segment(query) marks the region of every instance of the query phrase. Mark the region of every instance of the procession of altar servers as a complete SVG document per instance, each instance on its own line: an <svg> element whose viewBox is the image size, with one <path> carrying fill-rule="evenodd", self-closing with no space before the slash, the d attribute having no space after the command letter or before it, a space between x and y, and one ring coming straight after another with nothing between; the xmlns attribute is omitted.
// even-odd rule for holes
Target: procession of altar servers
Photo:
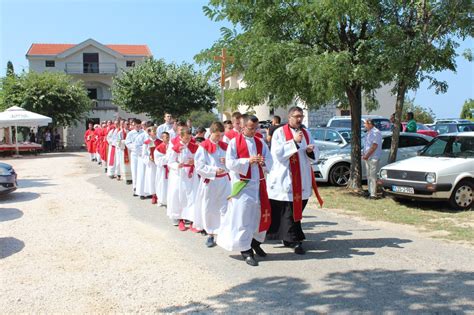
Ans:
<svg viewBox="0 0 474 315"><path fill-rule="evenodd" d="M262 182L265 197L268 201L265 179L273 164L272 154L264 140L256 135L250 136L231 130L225 133L223 123L213 123L206 139L192 136L189 128L168 123L155 127L149 122L145 123L135 120L131 122L120 121L103 123L95 126L97 157L96 161L103 165L108 176L132 185L133 195L143 200L151 199L151 203L161 207L166 207L166 213L172 223L181 231L199 232L209 236L205 246L212 247L216 245L230 251L240 251L245 256L250 247L260 249L259 244L264 241L268 226L261 228L268 215L264 208L262 198ZM302 141L295 146L291 140L286 149L280 148L278 152L288 151L288 156L298 152L298 148L312 145L312 139L302 137ZM251 162L249 156L262 158L259 163ZM236 193L233 188L241 186ZM252 261L246 263L254 265Z"/></svg>

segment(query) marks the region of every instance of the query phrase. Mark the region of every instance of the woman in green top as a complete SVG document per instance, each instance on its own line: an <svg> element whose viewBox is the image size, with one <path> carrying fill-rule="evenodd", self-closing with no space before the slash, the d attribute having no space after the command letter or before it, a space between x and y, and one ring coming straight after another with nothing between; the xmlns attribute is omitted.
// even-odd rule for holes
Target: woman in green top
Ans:
<svg viewBox="0 0 474 315"><path fill-rule="evenodd" d="M413 112L407 112L406 117L407 123L406 127L405 132L412 132L416 133L417 131L417 126L416 121L415 121Z"/></svg>

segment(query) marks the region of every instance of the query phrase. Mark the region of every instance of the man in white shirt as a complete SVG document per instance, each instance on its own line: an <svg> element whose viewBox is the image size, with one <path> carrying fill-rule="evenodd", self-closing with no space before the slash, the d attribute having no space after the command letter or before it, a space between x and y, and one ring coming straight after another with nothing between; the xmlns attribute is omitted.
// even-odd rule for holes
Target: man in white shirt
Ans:
<svg viewBox="0 0 474 315"><path fill-rule="evenodd" d="M377 174L379 166L379 160L381 156L382 152L382 136L379 130L375 127L373 122L370 118L365 121L365 127L367 131L365 138L364 145L362 152L362 158L365 163L367 175L369 199L377 199L377 183L376 185L377 178Z"/></svg>

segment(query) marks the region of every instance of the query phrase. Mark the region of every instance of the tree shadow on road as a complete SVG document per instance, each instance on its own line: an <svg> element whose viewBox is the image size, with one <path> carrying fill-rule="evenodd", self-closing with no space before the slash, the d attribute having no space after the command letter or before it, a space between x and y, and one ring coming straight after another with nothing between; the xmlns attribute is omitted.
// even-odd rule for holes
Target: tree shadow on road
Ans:
<svg viewBox="0 0 474 315"><path fill-rule="evenodd" d="M24 242L20 240L13 237L2 237L4 238L0 238L0 259L2 259L21 251L24 248L25 244Z"/></svg>
<svg viewBox="0 0 474 315"><path fill-rule="evenodd" d="M252 313L271 312L284 313L307 312L340 312L349 313L372 312L379 313L388 312L403 313L410 312L433 313L460 313L472 310L474 306L474 274L469 272L449 272L441 270L436 272L426 273L419 273L406 270L389 270L377 269L371 270L354 271L331 273L323 278L317 288L312 287L303 279L292 277L276 277L256 278L242 284L233 287L221 294L210 297L204 301L196 302L191 302L185 305L176 305L156 310L160 313L210 312L237 313Z"/></svg>
<svg viewBox="0 0 474 315"><path fill-rule="evenodd" d="M40 197L40 194L31 192L13 192L4 196L0 196L0 203L4 204L20 202L26 201L30 201L36 199Z"/></svg>
<svg viewBox="0 0 474 315"><path fill-rule="evenodd" d="M0 208L0 222L8 221L17 219L23 216L23 212L18 209L14 208Z"/></svg>

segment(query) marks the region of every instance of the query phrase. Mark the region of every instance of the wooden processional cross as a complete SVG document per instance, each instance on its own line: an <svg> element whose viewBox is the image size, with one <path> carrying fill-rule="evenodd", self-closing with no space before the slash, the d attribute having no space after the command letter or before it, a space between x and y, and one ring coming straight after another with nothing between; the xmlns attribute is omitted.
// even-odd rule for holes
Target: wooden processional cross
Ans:
<svg viewBox="0 0 474 315"><path fill-rule="evenodd" d="M225 48L222 48L222 54L218 56L214 56L214 60L216 61L220 61L221 65L221 77L220 81L221 89L221 101L220 99L221 110L224 111L224 97L225 77L225 73L226 63L232 63L234 59L232 56L227 56ZM221 119L223 119L223 115L222 113Z"/></svg>

